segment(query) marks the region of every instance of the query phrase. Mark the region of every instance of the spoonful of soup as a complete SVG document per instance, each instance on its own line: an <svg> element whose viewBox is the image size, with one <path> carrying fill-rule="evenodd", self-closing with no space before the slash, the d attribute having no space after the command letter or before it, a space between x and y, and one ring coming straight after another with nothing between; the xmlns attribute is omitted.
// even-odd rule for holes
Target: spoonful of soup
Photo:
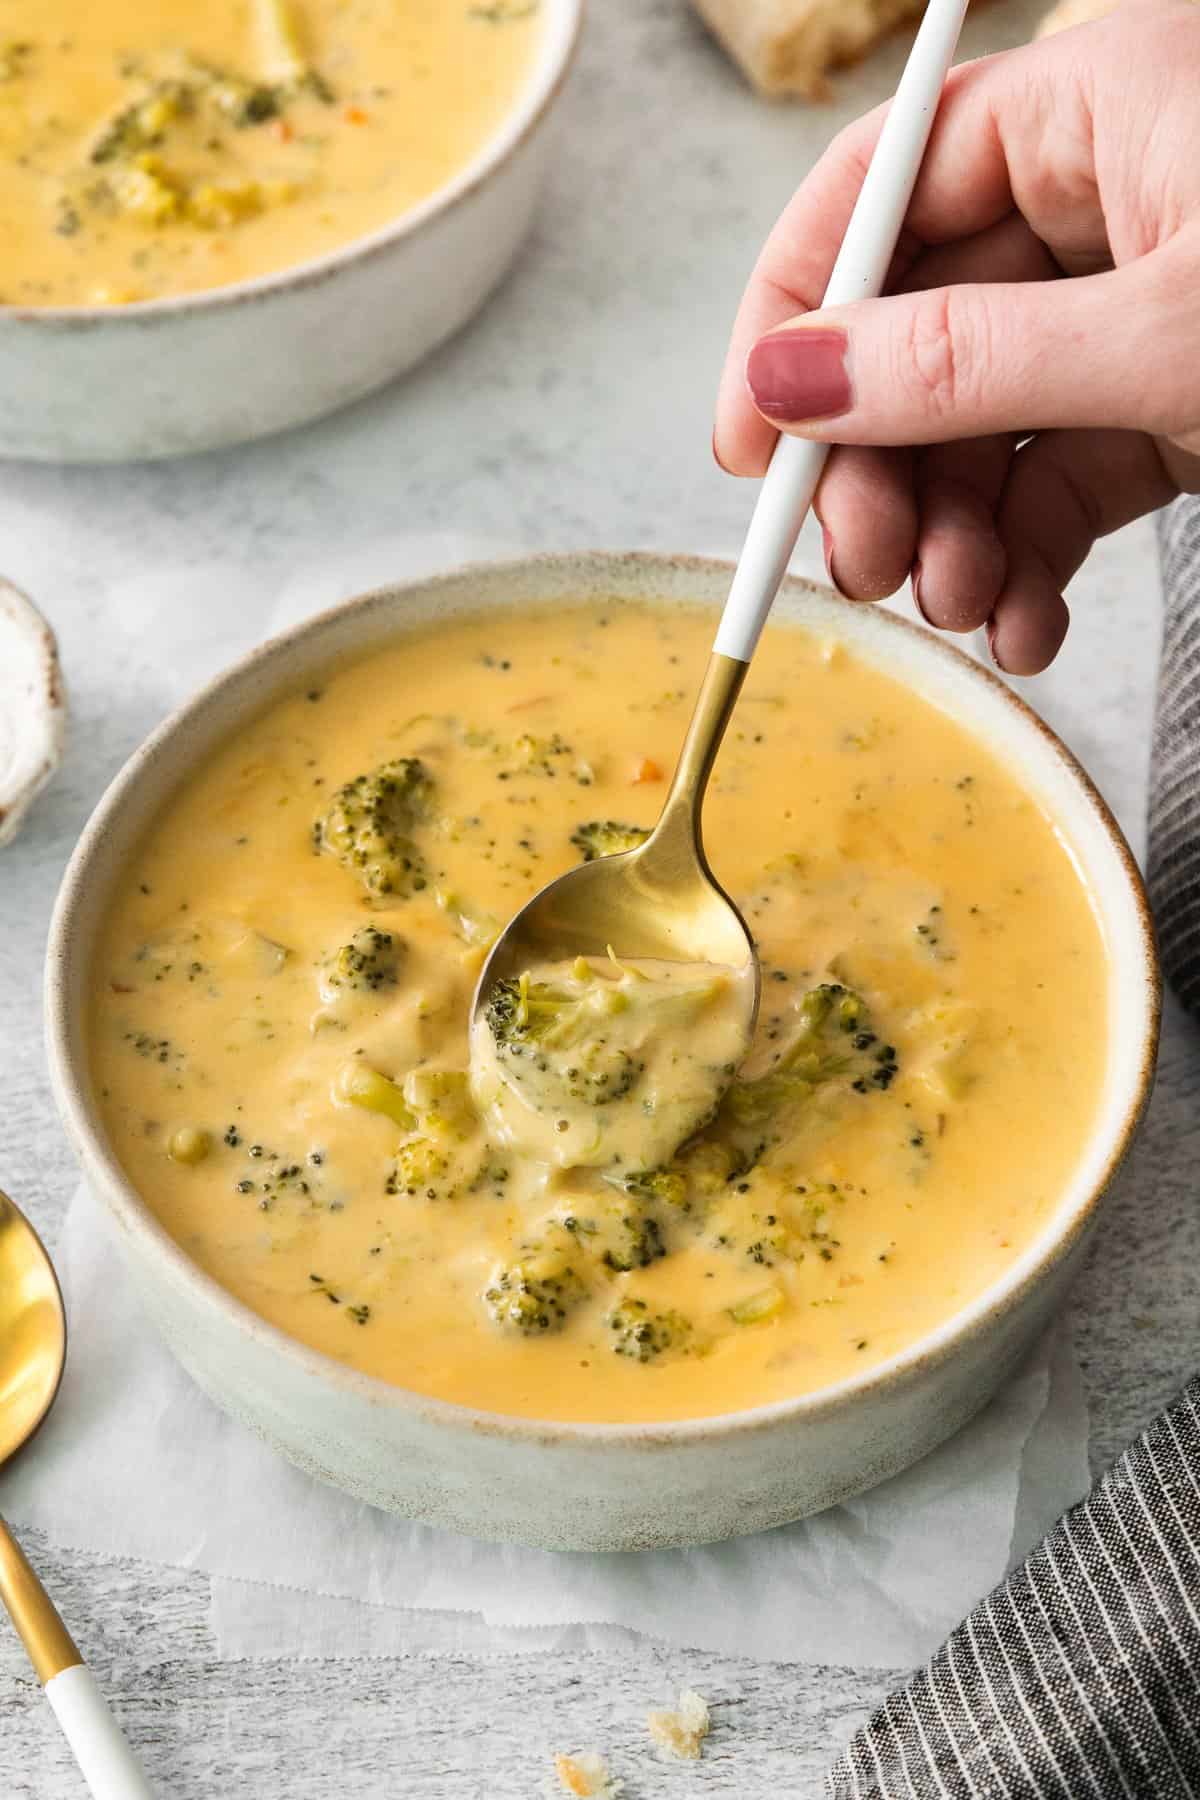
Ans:
<svg viewBox="0 0 1200 1800"><path fill-rule="evenodd" d="M542 889L499 936L481 972L471 1012L471 1081L473 1096L498 1140L552 1166L641 1167L665 1159L713 1114L751 1040L759 1001L760 971L751 931L708 865L700 826L704 796L718 750L828 456L827 444L781 437L763 483L662 814L647 840L633 848L585 862ZM965 14L967 0L930 0L854 208L824 296L826 307L881 293Z"/></svg>

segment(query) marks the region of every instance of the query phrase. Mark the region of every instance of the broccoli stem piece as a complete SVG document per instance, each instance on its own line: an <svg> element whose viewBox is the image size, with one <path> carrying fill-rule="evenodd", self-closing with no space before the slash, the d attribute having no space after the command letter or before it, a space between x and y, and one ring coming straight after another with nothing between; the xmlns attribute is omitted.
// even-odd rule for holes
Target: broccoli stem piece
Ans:
<svg viewBox="0 0 1200 1800"><path fill-rule="evenodd" d="M406 1131L415 1131L419 1122L416 1114L408 1104L401 1089L388 1078L361 1061L353 1060L343 1066L335 1081L335 1099L385 1116Z"/></svg>
<svg viewBox="0 0 1200 1800"><path fill-rule="evenodd" d="M774 1317L782 1311L785 1305L783 1292L775 1287L767 1287L729 1308L730 1316L736 1324L744 1326L759 1323Z"/></svg>

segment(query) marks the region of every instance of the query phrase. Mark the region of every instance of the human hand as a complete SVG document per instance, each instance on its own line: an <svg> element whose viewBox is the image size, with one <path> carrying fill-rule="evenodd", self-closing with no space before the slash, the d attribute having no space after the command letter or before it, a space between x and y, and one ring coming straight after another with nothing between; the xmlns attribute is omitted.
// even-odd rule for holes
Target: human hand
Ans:
<svg viewBox="0 0 1200 1800"><path fill-rule="evenodd" d="M1131 0L1110 18L961 67L949 79L883 298L816 312L886 110L882 107L842 132L791 201L762 251L736 320L718 402L713 452L731 474L762 475L778 432L836 442L816 499L831 580L852 599L877 600L895 591L910 573L917 605L930 624L958 632L986 626L994 660L1010 673L1033 674L1052 662L1068 626L1063 590L1098 538L1200 484L1200 14L1194 0Z"/></svg>

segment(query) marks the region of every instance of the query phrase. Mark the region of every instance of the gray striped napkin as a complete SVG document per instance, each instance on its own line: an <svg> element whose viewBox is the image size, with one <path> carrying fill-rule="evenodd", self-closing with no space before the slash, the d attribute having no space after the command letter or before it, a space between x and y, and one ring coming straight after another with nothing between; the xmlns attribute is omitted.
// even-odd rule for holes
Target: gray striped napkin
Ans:
<svg viewBox="0 0 1200 1800"><path fill-rule="evenodd" d="M1200 1794L1200 1381L1194 1379L1078 1505L1070 1510L1030 1556L974 1610L907 1687L891 1694L827 1775L827 1790L834 1800L1186 1800Z"/></svg>
<svg viewBox="0 0 1200 1800"><path fill-rule="evenodd" d="M831 1800L1189 1800L1200 1795L1200 1378L1196 1378L1017 1569L978 1606L907 1686L893 1693L856 1736L826 1777ZM1149 876L1165 973L1188 1008L1200 1009L1200 501L1187 496L1163 512L1159 524L1165 602L1163 648L1151 774Z"/></svg>
<svg viewBox="0 0 1200 1800"><path fill-rule="evenodd" d="M1200 497L1186 495L1159 514L1159 540L1164 592L1163 642L1150 783L1148 885L1156 922L1165 975L1187 1008L1200 1014Z"/></svg>

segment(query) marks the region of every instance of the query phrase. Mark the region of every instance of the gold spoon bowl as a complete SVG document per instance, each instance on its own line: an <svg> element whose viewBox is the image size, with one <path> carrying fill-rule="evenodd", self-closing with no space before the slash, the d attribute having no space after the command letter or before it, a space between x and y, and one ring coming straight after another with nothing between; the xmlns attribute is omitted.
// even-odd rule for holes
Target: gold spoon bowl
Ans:
<svg viewBox="0 0 1200 1800"><path fill-rule="evenodd" d="M481 1015L497 982L530 968L578 956L603 955L611 945L622 958L723 965L743 978L737 990L743 997L745 1044L752 1036L759 1002L760 972L753 938L737 907L716 881L705 855L701 831L701 809L708 778L747 671L747 663L716 653L710 659L662 813L652 835L638 848L579 865L543 888L514 918L496 941L480 973L472 1006L473 1019Z"/></svg>

